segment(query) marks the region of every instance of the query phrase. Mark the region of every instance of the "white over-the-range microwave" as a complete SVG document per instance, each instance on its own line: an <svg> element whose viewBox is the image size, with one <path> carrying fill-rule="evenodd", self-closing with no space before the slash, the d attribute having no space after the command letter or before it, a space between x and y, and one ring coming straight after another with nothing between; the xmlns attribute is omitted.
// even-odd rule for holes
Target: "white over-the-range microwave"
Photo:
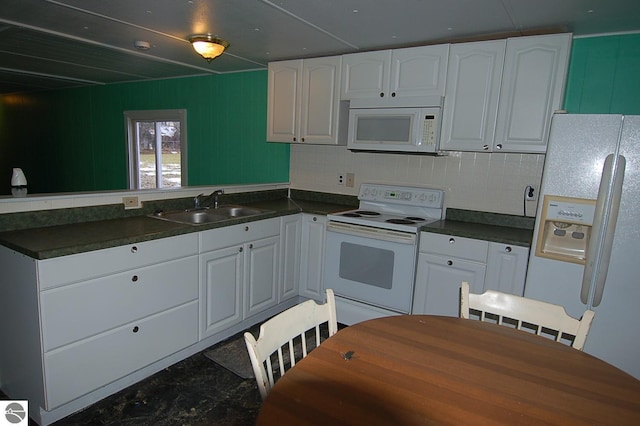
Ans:
<svg viewBox="0 0 640 426"><path fill-rule="evenodd" d="M351 100L349 111L349 116L347 148L351 150L426 153L431 153L435 154L439 152L439 144L443 98L439 96L433 97L421 97L397 99Z"/></svg>

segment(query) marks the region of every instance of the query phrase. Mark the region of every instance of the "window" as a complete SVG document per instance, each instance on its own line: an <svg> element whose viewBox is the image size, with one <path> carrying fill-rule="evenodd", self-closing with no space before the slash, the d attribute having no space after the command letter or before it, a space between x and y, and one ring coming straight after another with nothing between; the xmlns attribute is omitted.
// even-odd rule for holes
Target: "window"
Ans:
<svg viewBox="0 0 640 426"><path fill-rule="evenodd" d="M125 116L128 142L129 184L129 189L158 189L177 188L187 185L186 160L186 149L187 145L186 130L186 109L174 110L125 111Z"/></svg>

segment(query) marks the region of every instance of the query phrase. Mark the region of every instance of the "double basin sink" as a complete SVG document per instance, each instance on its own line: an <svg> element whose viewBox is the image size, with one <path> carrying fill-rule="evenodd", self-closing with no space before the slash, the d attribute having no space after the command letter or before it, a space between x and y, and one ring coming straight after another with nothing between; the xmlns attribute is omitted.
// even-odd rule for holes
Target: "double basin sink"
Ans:
<svg viewBox="0 0 640 426"><path fill-rule="evenodd" d="M168 221L192 225L200 225L224 221L243 217L247 217L269 213L270 211L266 210L237 205L228 205L212 208L201 208L164 212L164 211L153 213L150 217Z"/></svg>

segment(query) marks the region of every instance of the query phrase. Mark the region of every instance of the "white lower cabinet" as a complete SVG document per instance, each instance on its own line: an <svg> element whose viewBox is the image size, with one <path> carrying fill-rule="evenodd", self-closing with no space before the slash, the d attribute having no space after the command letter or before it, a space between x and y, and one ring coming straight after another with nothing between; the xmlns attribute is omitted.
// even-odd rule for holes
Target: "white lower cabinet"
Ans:
<svg viewBox="0 0 640 426"><path fill-rule="evenodd" d="M213 335L257 313L278 304L280 225L280 218L269 219L200 232L200 339Z"/></svg>
<svg viewBox="0 0 640 426"><path fill-rule="evenodd" d="M525 247L493 242L489 242L487 264L486 281L489 285L484 288L523 296L525 279L529 253L529 249Z"/></svg>
<svg viewBox="0 0 640 426"><path fill-rule="evenodd" d="M280 277L279 302L298 296L299 292L301 252L302 214L295 214L281 217L280 240Z"/></svg>
<svg viewBox="0 0 640 426"><path fill-rule="evenodd" d="M326 217L325 216L302 213L302 225L301 248L299 292L301 296L314 299L318 301L324 301L323 275Z"/></svg>
<svg viewBox="0 0 640 426"><path fill-rule="evenodd" d="M0 350L0 386L6 394L30 401L30 415L43 424L49 424L155 372L224 338L273 314L296 303L299 294L322 300L322 272L324 249L324 216L294 214L160 239L43 260L37 260L0 245L0 268L3 272L3 290L0 299L0 335L11 335L11 350Z"/></svg>
<svg viewBox="0 0 640 426"><path fill-rule="evenodd" d="M197 342L198 307L197 234L191 234L43 260L35 260L4 247L0 248L0 266L7 278L3 302L0 306L0 321L4 323L20 320L12 342L14 350L0 354L0 382L7 393L14 393L30 400L31 416L40 419L40 409L50 411L86 395Z"/></svg>
<svg viewBox="0 0 640 426"><path fill-rule="evenodd" d="M471 292L480 293L492 289L519 295L523 294L529 248L461 237L423 232L421 234L412 313L451 316L459 316L460 283L465 280L469 283Z"/></svg>

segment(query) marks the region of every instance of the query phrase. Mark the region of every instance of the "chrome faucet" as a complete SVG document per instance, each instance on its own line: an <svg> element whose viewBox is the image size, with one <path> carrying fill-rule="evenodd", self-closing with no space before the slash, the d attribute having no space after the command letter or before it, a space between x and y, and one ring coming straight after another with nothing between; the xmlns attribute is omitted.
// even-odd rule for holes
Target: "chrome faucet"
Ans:
<svg viewBox="0 0 640 426"><path fill-rule="evenodd" d="M218 189L220 190L216 190L208 196L204 197L204 194L202 193L194 197L194 209L204 208L204 202L209 200L213 198L213 207L218 208L219 196L225 193L222 189Z"/></svg>

